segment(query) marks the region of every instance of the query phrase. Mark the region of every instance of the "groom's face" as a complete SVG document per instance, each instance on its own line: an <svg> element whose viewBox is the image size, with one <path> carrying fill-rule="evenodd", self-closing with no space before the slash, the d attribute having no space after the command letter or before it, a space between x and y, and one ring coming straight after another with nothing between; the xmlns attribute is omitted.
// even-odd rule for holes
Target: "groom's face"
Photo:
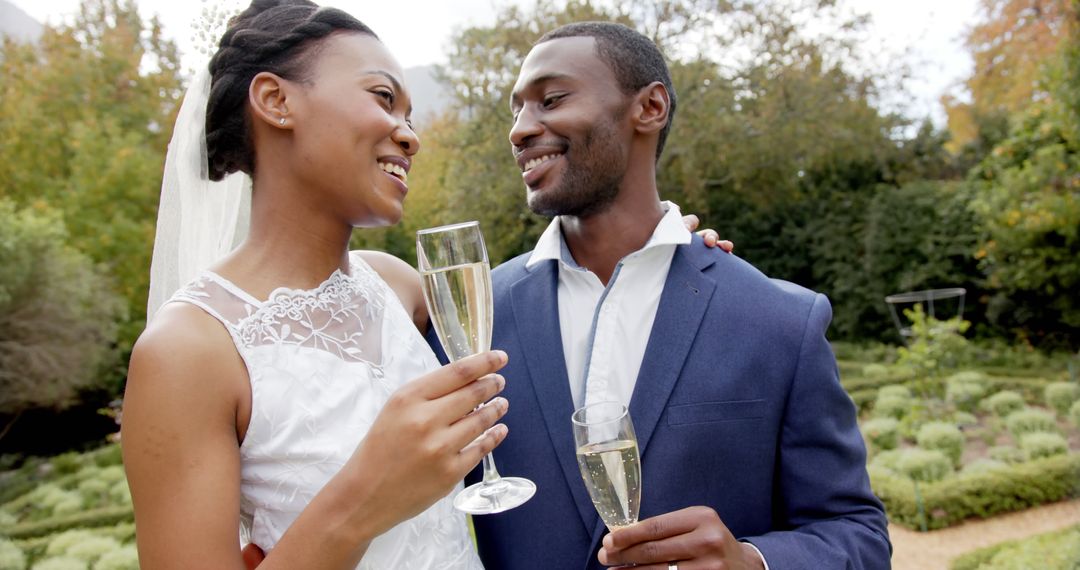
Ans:
<svg viewBox="0 0 1080 570"><path fill-rule="evenodd" d="M571 37L551 40L535 46L525 59L511 96L511 110L514 116L514 124L510 134L513 153L522 171L530 210L543 215L568 215L584 217L601 212L611 204L617 195L626 170L632 130L626 118L630 96L621 91L613 71L597 56L595 39L588 37Z"/></svg>

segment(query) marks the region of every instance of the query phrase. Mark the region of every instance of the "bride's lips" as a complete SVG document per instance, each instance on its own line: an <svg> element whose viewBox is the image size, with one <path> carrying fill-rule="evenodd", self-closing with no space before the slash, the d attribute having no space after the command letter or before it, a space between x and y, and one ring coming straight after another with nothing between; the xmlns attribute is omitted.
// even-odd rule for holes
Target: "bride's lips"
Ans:
<svg viewBox="0 0 1080 570"><path fill-rule="evenodd" d="M383 174L392 180L402 194L404 195L408 193L408 184L407 186L408 172L411 167L411 161L405 157L399 156L382 156L377 159L379 167Z"/></svg>

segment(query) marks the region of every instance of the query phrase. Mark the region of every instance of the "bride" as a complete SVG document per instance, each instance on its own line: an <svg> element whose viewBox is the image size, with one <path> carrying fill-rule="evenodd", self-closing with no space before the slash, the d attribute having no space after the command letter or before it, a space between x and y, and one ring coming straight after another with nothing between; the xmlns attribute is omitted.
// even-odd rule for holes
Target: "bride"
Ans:
<svg viewBox="0 0 1080 570"><path fill-rule="evenodd" d="M181 111L167 161L153 271L151 310L157 310L131 353L122 436L125 464L133 496L140 561L145 568L244 568L236 530L268 554L261 568L480 568L463 517L446 498L480 459L506 437L506 427L496 423L508 408L502 397L472 413L472 409L501 391L505 353L490 351L441 368L418 330L427 329L427 317L414 269L385 253L348 251L352 228L393 224L401 218L410 164L420 144L409 122L410 103L400 66L370 29L346 13L301 0L257 0L230 23L209 66L194 81ZM234 251L219 260L217 249L230 247L250 214L250 228ZM192 274L200 255L213 265ZM242 197L250 176L250 206Z"/></svg>

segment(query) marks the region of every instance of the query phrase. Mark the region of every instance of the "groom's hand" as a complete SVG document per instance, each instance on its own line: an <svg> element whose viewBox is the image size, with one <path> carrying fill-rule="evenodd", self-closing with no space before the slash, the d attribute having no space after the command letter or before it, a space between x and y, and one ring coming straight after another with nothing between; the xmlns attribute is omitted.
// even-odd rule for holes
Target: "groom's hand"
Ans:
<svg viewBox="0 0 1080 570"><path fill-rule="evenodd" d="M721 240L717 232L711 229L707 229L697 232L707 247L717 247L730 254L733 250L734 246L733 242L726 240ZM686 228L692 232L700 225L700 220L696 215L690 214L683 216L683 222Z"/></svg>
<svg viewBox="0 0 1080 570"><path fill-rule="evenodd" d="M598 558L601 563L609 566L632 567L636 570L667 570L671 562L677 562L679 570L702 570L716 568L735 570L764 569L763 561L752 546L737 541L712 508L696 506L646 519L634 525L616 530L605 537Z"/></svg>

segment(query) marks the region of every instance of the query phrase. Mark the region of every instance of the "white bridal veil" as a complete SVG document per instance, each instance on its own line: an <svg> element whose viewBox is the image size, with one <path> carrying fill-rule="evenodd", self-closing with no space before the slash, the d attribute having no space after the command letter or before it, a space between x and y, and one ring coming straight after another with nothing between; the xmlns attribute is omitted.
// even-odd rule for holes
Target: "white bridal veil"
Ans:
<svg viewBox="0 0 1080 570"><path fill-rule="evenodd" d="M206 108L210 90L210 75L207 67L203 65L192 80L179 111L166 157L151 268L147 320L182 286L238 245L247 234L250 214L251 178L242 172L233 173L220 182L209 181L205 127Z"/></svg>

